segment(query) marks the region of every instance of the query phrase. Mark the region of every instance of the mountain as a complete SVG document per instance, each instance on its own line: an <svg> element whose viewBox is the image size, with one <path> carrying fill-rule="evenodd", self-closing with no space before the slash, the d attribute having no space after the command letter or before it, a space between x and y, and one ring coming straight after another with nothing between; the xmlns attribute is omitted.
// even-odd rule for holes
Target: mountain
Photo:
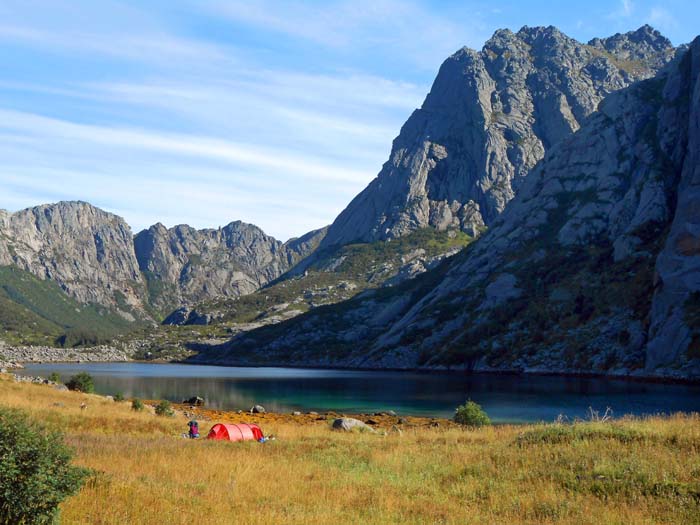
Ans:
<svg viewBox="0 0 700 525"><path fill-rule="evenodd" d="M700 140L700 37L655 76L609 95L597 110L581 121L580 128L550 148L540 162L518 184L520 189L501 215L492 219L489 231L461 252L425 274L392 288L364 292L350 301L318 309L294 319L235 337L230 343L204 351L194 360L233 364L285 364L390 368L455 367L482 370L589 373L700 378ZM610 52L627 48L620 37L592 42ZM334 223L327 236L338 234Z"/></svg>
<svg viewBox="0 0 700 525"><path fill-rule="evenodd" d="M124 219L83 202L58 202L10 213L0 209L0 305L3 309L0 324L17 341L49 343L68 330L99 332L100 338L127 330L135 322L152 321L183 305L195 302L250 293L287 271L316 248L327 230L320 229L284 243L268 236L257 227L237 221L217 230L196 230L184 224L168 230L160 223L134 236Z"/></svg>
<svg viewBox="0 0 700 525"><path fill-rule="evenodd" d="M444 62L423 105L411 115L394 142L390 158L370 185L353 200L331 225L321 247L390 239L424 227L441 229L460 228L474 238L493 223L516 193L524 178L550 147L575 132L608 94L639 80L652 76L676 54L671 42L647 25L636 31L582 44L568 37L553 27L522 28L517 34L506 29L497 31L479 52L464 47Z"/></svg>
<svg viewBox="0 0 700 525"><path fill-rule="evenodd" d="M39 206L10 214L3 211L0 215L0 266L13 265L41 279L54 281L70 296L82 303L95 303L116 309L124 316L132 319L142 311L143 286L138 264L133 248L132 234L130 228L123 219L82 202L61 202L57 204Z"/></svg>
<svg viewBox="0 0 700 525"><path fill-rule="evenodd" d="M281 275L316 248L325 233L325 229L313 231L300 238L283 243L267 235L256 226L237 221L222 228L198 230L184 224L167 230L161 223L139 233L134 240L136 258L148 284L151 303L161 310L166 311L184 304L191 304L214 298L247 295Z"/></svg>

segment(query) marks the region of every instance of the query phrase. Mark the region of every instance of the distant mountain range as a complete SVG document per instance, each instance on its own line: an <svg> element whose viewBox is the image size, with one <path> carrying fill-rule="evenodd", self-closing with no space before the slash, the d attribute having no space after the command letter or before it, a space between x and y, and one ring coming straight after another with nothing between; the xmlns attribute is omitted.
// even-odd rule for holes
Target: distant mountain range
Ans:
<svg viewBox="0 0 700 525"><path fill-rule="evenodd" d="M463 48L445 61L424 103L405 123L380 174L328 227L282 244L254 226L235 221L218 231L156 225L134 236L122 219L83 203L59 203L13 213L0 212L0 264L15 270L0 274L0 301L13 306L6 324L30 317L68 328L81 323L40 312L42 294L55 297L42 283L53 282L73 301L116 326L160 320L174 309L187 309L169 320L187 324L192 308L206 313L206 322L229 324L271 318L273 323L238 335L225 344L200 345L195 361L234 364L279 364L389 368L445 368L685 377L700 377L700 217L699 212L700 156L700 39L678 49L651 27L581 44L552 27L497 31L480 52Z"/></svg>

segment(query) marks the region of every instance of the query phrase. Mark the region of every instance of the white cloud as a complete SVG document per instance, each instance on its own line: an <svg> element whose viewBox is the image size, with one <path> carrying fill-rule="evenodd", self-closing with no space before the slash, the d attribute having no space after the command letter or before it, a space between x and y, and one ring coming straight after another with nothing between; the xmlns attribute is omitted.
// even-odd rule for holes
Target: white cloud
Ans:
<svg viewBox="0 0 700 525"><path fill-rule="evenodd" d="M0 128L17 133L25 133L57 142L76 141L133 150L143 150L180 156L197 157L205 160L214 161L261 170L282 170L298 178L308 178L327 181L356 181L366 179L366 174L360 171L324 163L313 158L279 150L268 150L262 147L228 141L217 138L158 132L146 130L78 124L36 115L0 109Z"/></svg>
<svg viewBox="0 0 700 525"><path fill-rule="evenodd" d="M618 8L608 14L607 17L609 19L625 19L630 18L633 14L635 7L632 0L619 0Z"/></svg>
<svg viewBox="0 0 700 525"><path fill-rule="evenodd" d="M120 32L108 34L79 31L70 33L41 30L20 26L0 25L0 41L7 43L17 43L44 49L52 53L67 53L73 55L97 54L114 58L176 67L180 65L182 60L203 63L234 63L235 51L203 42L175 37L164 33L158 34L141 35Z"/></svg>
<svg viewBox="0 0 700 525"><path fill-rule="evenodd" d="M208 5L212 11L235 22L257 27L261 30L274 32L336 49L391 48L394 53L403 51L402 59L412 61L420 66L435 69L446 56L466 44L477 47L484 41L484 25L480 13L465 4L460 12L468 18L469 24L458 24L444 8L428 8L415 1L405 0L375 0L369 3L350 0L338 0L319 3L304 3L284 1L213 0Z"/></svg>
<svg viewBox="0 0 700 525"><path fill-rule="evenodd" d="M276 49L233 48L234 38L220 38L195 30L163 13L108 0L98 3L59 0L46 4L32 0L6 0L0 3L0 44L51 65L35 78L5 75L0 81L3 100L0 110L0 206L13 209L61 199L84 199L121 214L138 230L157 221L173 224L187 222L199 227L220 225L238 219L254 223L283 239L329 223L378 172L402 123L424 98L428 86L380 76L385 71L355 70L341 60L323 64L289 64L269 52ZM464 29L442 15L431 14L416 3L381 0L365 9L347 0L322 5L276 4L274 12L267 2L224 4L229 26L234 19L258 31L267 24L279 34L333 48L344 56L359 48L377 55L378 64L392 56L418 61L434 70L447 54L463 44ZM183 4L183 14L202 14L200 3Z"/></svg>

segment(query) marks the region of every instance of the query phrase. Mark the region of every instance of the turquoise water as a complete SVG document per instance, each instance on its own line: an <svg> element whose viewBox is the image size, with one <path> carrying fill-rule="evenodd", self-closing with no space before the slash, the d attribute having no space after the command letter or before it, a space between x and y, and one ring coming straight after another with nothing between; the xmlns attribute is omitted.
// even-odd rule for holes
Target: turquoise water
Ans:
<svg viewBox="0 0 700 525"><path fill-rule="evenodd" d="M394 410L399 414L450 417L455 407L469 398L481 404L495 422L552 421L562 414L570 418L585 417L589 406L602 413L610 406L615 416L683 412L700 412L700 385L671 385L596 378L577 378L550 376L436 374L427 373L271 368L221 367L171 364L121 363L94 364L29 364L21 373L47 377L52 372L58 372L64 381L79 371L86 371L93 376L98 394L113 394L120 392L127 397L180 401L195 395L205 398L208 407L222 409L248 409L254 404L261 404L271 411L311 410L355 413Z"/></svg>

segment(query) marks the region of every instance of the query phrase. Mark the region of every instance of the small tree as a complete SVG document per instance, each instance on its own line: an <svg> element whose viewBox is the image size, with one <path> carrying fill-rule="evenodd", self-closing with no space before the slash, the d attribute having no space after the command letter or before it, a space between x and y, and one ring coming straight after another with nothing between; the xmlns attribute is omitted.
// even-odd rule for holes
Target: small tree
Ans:
<svg viewBox="0 0 700 525"><path fill-rule="evenodd" d="M48 376L48 380L53 382L55 383L59 383L60 381L60 376L57 372L53 372Z"/></svg>
<svg viewBox="0 0 700 525"><path fill-rule="evenodd" d="M114 401L117 402L122 402L125 400L124 396L121 392L117 392L113 397Z"/></svg>
<svg viewBox="0 0 700 525"><path fill-rule="evenodd" d="M161 416L165 416L170 417L174 416L174 412L169 401L163 399L157 406L156 404L155 411L156 415Z"/></svg>
<svg viewBox="0 0 700 525"><path fill-rule="evenodd" d="M76 375L72 377L66 384L69 390L79 391L85 393L94 393L94 386L93 379L87 372L81 372Z"/></svg>
<svg viewBox="0 0 700 525"><path fill-rule="evenodd" d="M454 421L459 424L474 427L479 427L492 424L491 423L490 419L484 410L476 403L470 400L468 400L465 404L458 407L455 411Z"/></svg>
<svg viewBox="0 0 700 525"><path fill-rule="evenodd" d="M67 497L77 492L91 471L71 465L72 451L63 444L62 434L51 431L27 418L26 414L18 410L0 407L0 491L0 524L50 524L56 522L59 504Z"/></svg>
<svg viewBox="0 0 700 525"><path fill-rule="evenodd" d="M132 410L139 412L143 411L144 410L144 406L143 402L139 399L135 397L132 401L132 407L131 405Z"/></svg>

